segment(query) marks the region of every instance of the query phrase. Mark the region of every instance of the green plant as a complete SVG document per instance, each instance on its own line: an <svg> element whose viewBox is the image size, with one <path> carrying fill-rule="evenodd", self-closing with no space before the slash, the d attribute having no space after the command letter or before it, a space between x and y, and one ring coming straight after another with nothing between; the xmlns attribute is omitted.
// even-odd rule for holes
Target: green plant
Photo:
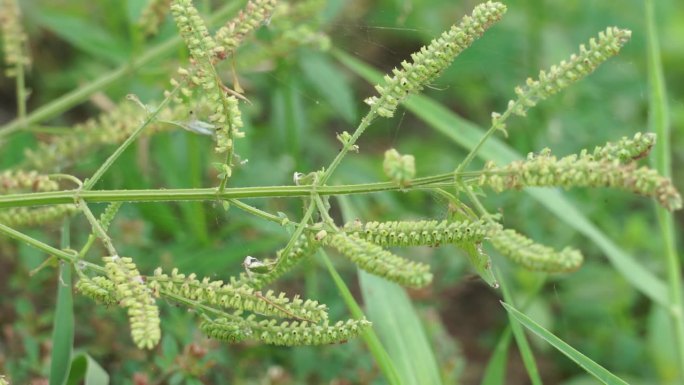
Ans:
<svg viewBox="0 0 684 385"><path fill-rule="evenodd" d="M359 151L357 140L376 119L393 117L402 102L434 81L453 60L505 14L505 5L489 2L475 7L474 12L413 55L376 86L378 94L365 100L370 108L354 132L336 135L342 148L327 167L308 173L296 173L293 186L228 187L233 175L241 172L240 141L244 136L241 109L250 103L236 77L232 88L225 85L218 67L233 58L240 43L256 29L270 22L275 33L268 45L252 55L271 55L282 46L311 43L325 49L328 43L315 32L315 22L291 32L288 22L307 15L318 2L276 5L275 1L251 1L233 18L212 34L204 18L190 0L152 1L141 15L146 34L154 34L163 13L169 11L189 52L188 66L178 69L162 101L153 107L133 95L110 112L30 151L21 165L2 174L0 232L46 252L79 277L75 287L81 293L101 303L126 308L133 341L139 348L154 349L161 340L159 298L192 309L200 322L199 329L211 338L234 343L252 339L275 345L314 345L344 342L361 334L372 335L369 322L359 313L347 321L330 322L326 305L261 289L325 248L335 250L365 271L408 287L426 287L433 279L428 265L396 255L389 247L456 245L465 252L475 271L492 286L499 287L484 244L528 269L547 272L566 272L578 269L584 259L579 251L568 247L558 252L502 225L500 215L492 215L481 202L484 188L498 192L534 187L610 187L650 197L669 211L681 208L681 198L668 177L637 163L648 154L656 142L654 134L641 134L558 159L548 149L502 166L490 162L477 171L467 169L486 141L497 132L507 134L507 121L513 115L525 116L529 109L591 73L629 41L631 32L610 26L571 57L515 89L516 96L502 113L493 113L490 128L452 172L415 178L415 157L390 150L385 155L384 168L389 181L357 184L333 184L332 177L349 151ZM138 257L122 257L110 235L109 227L123 203L201 201L220 202L224 210L239 210L276 224L290 232L289 240L273 259L261 261L245 256L245 272L224 281L160 269L144 276L137 265ZM178 127L213 138L216 155L217 186L208 188L128 189L94 189L109 169L138 138ZM330 197L385 191L428 191L444 197L450 205L447 220L349 221L342 226L332 218ZM86 218L91 233L80 250L70 250L68 238L59 249L12 227L34 225L78 214ZM25 113L22 71L28 63L19 43L24 39L16 28L17 12L3 13L14 16L8 24L6 51L20 53L5 56L17 79L18 118L0 131L0 137L31 128L38 116ZM90 177L82 181L71 174L48 174L73 162L76 155L94 151L107 144L119 144L116 150ZM303 201L303 214L297 220L244 203L244 199L288 197ZM381 347L372 350L387 379L396 378ZM97 238L105 248L98 264L87 256ZM110 203L99 218L90 210L94 203ZM52 108L65 109L68 102ZM5 0L6 8L15 4Z"/></svg>

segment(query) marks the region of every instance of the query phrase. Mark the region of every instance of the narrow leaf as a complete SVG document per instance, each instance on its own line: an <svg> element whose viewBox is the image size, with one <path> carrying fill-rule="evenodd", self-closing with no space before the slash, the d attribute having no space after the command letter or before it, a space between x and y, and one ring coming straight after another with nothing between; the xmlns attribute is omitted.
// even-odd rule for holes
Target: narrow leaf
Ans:
<svg viewBox="0 0 684 385"><path fill-rule="evenodd" d="M505 302L501 302L505 309L519 322L528 329L546 341L581 367L587 372L604 384L613 385L627 385L627 383L572 347L550 332L542 327L524 314Z"/></svg>
<svg viewBox="0 0 684 385"><path fill-rule="evenodd" d="M422 325L408 296L403 288L382 278L367 273L363 271L359 271L360 284L368 315L396 366L404 384L442 384L437 362Z"/></svg>
<svg viewBox="0 0 684 385"><path fill-rule="evenodd" d="M74 336L74 323L71 270L71 265L61 262L59 272L59 278L57 282L57 299L55 317L53 325L52 346L49 381L49 385L62 385L66 383L69 374ZM66 220L62 230L62 248L69 248L69 222Z"/></svg>
<svg viewBox="0 0 684 385"><path fill-rule="evenodd" d="M383 373L388 383L392 385L401 385L403 384L398 371L374 330L369 328L363 332L362 337L366 343L378 366ZM319 250L318 254L325 264L345 303L354 317L358 319L363 318L364 314L360 307L354 298L344 281L334 267L324 251Z"/></svg>
<svg viewBox="0 0 684 385"><path fill-rule="evenodd" d="M505 385L508 356L512 335L510 327L507 327L502 334L486 366L481 385Z"/></svg>
<svg viewBox="0 0 684 385"><path fill-rule="evenodd" d="M109 385L109 376L104 370L89 354L83 352L76 355L71 362L71 369L67 384L68 385L76 385L80 384L89 385Z"/></svg>
<svg viewBox="0 0 684 385"><path fill-rule="evenodd" d="M386 280L359 270L359 279L367 314L379 336L401 378L402 384L432 384L436 385L442 383L438 363L425 333L424 328L408 296L403 288ZM339 201L345 222L357 216L345 197L340 197Z"/></svg>
<svg viewBox="0 0 684 385"><path fill-rule="evenodd" d="M542 383L533 353L522 328L518 322L509 314L511 328L520 352L523 362L532 384L537 385L541 385ZM513 303L512 297L504 278L497 269L497 271L499 280L505 302Z"/></svg>
<svg viewBox="0 0 684 385"><path fill-rule="evenodd" d="M357 118L357 114L354 95L349 82L345 80L343 75L339 69L326 56L316 53L309 53L300 58L300 65L304 75L323 98L325 98L330 107L334 110L348 123L353 123Z"/></svg>

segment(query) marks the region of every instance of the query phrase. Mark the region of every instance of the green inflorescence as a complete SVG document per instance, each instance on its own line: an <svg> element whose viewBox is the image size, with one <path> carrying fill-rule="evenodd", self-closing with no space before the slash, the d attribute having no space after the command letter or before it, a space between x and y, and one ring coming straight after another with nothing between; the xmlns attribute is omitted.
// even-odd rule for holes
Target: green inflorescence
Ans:
<svg viewBox="0 0 684 385"><path fill-rule="evenodd" d="M422 221L404 221L372 222L362 223L358 221L348 223L344 226L343 231L382 246L437 246L441 244L460 243L478 243L500 231L501 226L495 222L483 220L470 221L466 220L461 221L436 220Z"/></svg>
<svg viewBox="0 0 684 385"><path fill-rule="evenodd" d="M417 93L442 73L461 52L467 48L493 24L501 19L502 15L506 12L506 6L497 2L488 2L476 6L470 16L464 16L459 25L455 25L430 43L411 55L412 62L402 61L401 68L392 70L393 77L385 76L383 84L375 86L379 95L368 98L365 102L375 108L379 116L392 117L399 103L410 94Z"/></svg>
<svg viewBox="0 0 684 385"><path fill-rule="evenodd" d="M415 159L413 155L402 155L395 149L390 149L385 152L383 164L383 168L386 175L393 181L403 187L409 186L411 181L415 176L416 171L415 164Z"/></svg>
<svg viewBox="0 0 684 385"><path fill-rule="evenodd" d="M132 338L135 344L140 348L152 349L157 345L161 337L159 311L154 299L152 290L146 285L135 264L131 258L116 255L103 258L108 279L114 283L116 296L120 305L128 310Z"/></svg>
<svg viewBox="0 0 684 385"><path fill-rule="evenodd" d="M224 56L229 55L233 55L235 51L241 44L246 36L261 26L270 18L277 3L277 0L250 0L238 15L227 23L216 32L214 37L217 45L223 49L218 53Z"/></svg>
<svg viewBox="0 0 684 385"><path fill-rule="evenodd" d="M637 132L633 138L624 137L615 143L609 142L602 146L597 146L591 154L595 160L617 160L623 163L627 163L641 159L648 156L656 141L656 135L653 133L645 133ZM590 153L586 150L582 150L580 154L580 158Z"/></svg>
<svg viewBox="0 0 684 385"><path fill-rule="evenodd" d="M3 39L2 44L4 60L7 67L5 72L8 77L17 77L17 66L28 67L31 63L26 49L27 45L27 37L21 24L21 12L16 0L0 0L0 29Z"/></svg>
<svg viewBox="0 0 684 385"><path fill-rule="evenodd" d="M231 284L236 286L245 285L255 288L261 288L271 283L293 268L297 264L315 253L321 244L310 235L305 233L299 237L287 255L282 254L284 249L277 252L277 258L274 260L268 259L263 262L273 267L267 272L263 273L253 273L249 275L245 273L241 273L239 279L232 279Z"/></svg>
<svg viewBox="0 0 684 385"><path fill-rule="evenodd" d="M558 65L554 65L546 71L541 70L537 79L528 78L525 85L515 89L517 99L509 101L506 112L502 115L494 113L492 117L492 125L497 128L504 129L506 125L499 119L511 113L522 116L526 116L526 111L548 97L557 93L590 74L602 63L619 52L620 48L631 38L631 31L614 27L609 27L605 31L600 32L597 39L590 39L588 48L584 45L580 45L580 52L571 56L567 61L563 60Z"/></svg>
<svg viewBox="0 0 684 385"><path fill-rule="evenodd" d="M40 174L36 171L8 170L0 173L0 194L11 194L23 191L39 192L42 191L55 191L59 189L58 183L50 178L49 176Z"/></svg>
<svg viewBox="0 0 684 385"><path fill-rule="evenodd" d="M14 227L34 226L57 221L78 212L78 208L72 204L65 204L46 207L31 208L23 207L4 209L0 209L0 223Z"/></svg>
<svg viewBox="0 0 684 385"><path fill-rule="evenodd" d="M208 278L198 280L194 274L186 275L178 273L177 269L173 270L170 276L163 273L161 269L157 269L153 276L147 278L148 285L152 290L168 292L197 302L219 308L247 311L262 315L283 318L292 318L319 322L327 319L327 307L315 301L301 299L297 296L291 300L282 293L276 295L271 291L263 293L245 285L236 286L218 281L212 281Z"/></svg>
<svg viewBox="0 0 684 385"><path fill-rule="evenodd" d="M107 278L102 276L98 276L91 278L81 274L79 280L75 285L76 290L87 297L101 304L108 305L117 305L118 303L114 282Z"/></svg>
<svg viewBox="0 0 684 385"><path fill-rule="evenodd" d="M538 243L511 229L506 229L493 236L490 241L493 246L503 255L515 262L529 269L537 271L554 272L567 272L577 270L581 265L583 261L583 256L578 250L568 247L560 251Z"/></svg>
<svg viewBox="0 0 684 385"><path fill-rule="evenodd" d="M343 255L348 258L360 268L372 274L379 276L408 287L422 287L428 285L432 280L432 276L428 265L418 262L408 260L392 253L375 244L355 235L350 235L343 233L337 233L325 237L323 241L327 245L334 248Z"/></svg>
<svg viewBox="0 0 684 385"><path fill-rule="evenodd" d="M158 31L160 25L163 21L169 9L172 0L149 0L146 6L143 10L139 19L138 24L146 35L155 35Z"/></svg>
<svg viewBox="0 0 684 385"><path fill-rule="evenodd" d="M266 344L285 346L318 345L326 344L343 343L352 338L356 337L366 328L370 326L370 322L364 319L359 320L353 319L338 322L331 325L327 321L322 324L314 324L306 321L302 322L297 321L280 323L274 320L268 320L256 321L252 316L245 319L234 320L222 318L212 320L208 319L201 322L200 329L209 337L230 342L238 342L248 338L257 339Z"/></svg>
<svg viewBox="0 0 684 385"><path fill-rule="evenodd" d="M673 185L671 180L658 174L656 170L643 166L639 168L634 161L624 165L620 160L607 158L595 160L593 156L586 153L578 156L574 154L559 159L552 155L549 149L545 149L539 154L530 153L526 159L513 162L501 168L492 162L488 162L479 180L479 185L489 187L498 192L505 190L520 189L527 187L606 187L615 188L654 198L664 207L671 211L682 207L682 200L680 195Z"/></svg>

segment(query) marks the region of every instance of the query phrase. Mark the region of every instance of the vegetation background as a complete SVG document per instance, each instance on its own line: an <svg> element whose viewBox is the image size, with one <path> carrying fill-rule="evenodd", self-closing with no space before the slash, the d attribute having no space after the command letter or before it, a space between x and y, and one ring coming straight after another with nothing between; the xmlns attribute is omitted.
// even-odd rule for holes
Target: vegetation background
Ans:
<svg viewBox="0 0 684 385"><path fill-rule="evenodd" d="M558 154L567 154L647 130L648 90L644 4L636 0L616 2L509 0L507 16L461 56L425 93L465 119L487 127L491 111L503 111L516 85L576 51L578 45L610 25L632 29L632 41L596 73L510 123L508 143L522 154L549 146ZM576 273L550 276L539 290L540 275L510 265L495 255L495 264L503 269L514 298L526 305L526 314L617 375L634 384L677 384L677 364L668 315L633 287L607 260L601 249L522 192L487 196L488 207L499 208L506 224L550 245L580 247L587 259ZM279 348L253 344L228 345L209 341L197 331L191 315L170 305L162 307L163 340L159 348L150 352L137 350L129 339L124 311L105 308L76 295L76 348L87 352L111 375L111 383L134 384L383 384L383 379L361 339L335 346ZM293 171L309 171L328 163L339 148L334 134L354 127L366 109L361 100L373 93L372 87L318 45L305 44L262 61L252 61L262 44L274 38L267 26L235 57L240 82L252 104L242 104L246 135L238 152L250 161L235 173L232 186L291 184ZM152 42L142 42L134 24L143 1L20 0L33 63L26 80L30 88L29 111L143 54L147 48L176 34L169 18ZM210 203L125 204L111 231L124 255L133 256L143 272L162 266L224 279L239 272L245 255L268 257L289 238L279 227ZM474 277L464 258L452 248L415 248L415 257L429 260L437 277L429 289L408 292L436 357L444 383L481 383L485 369L508 323L499 292ZM329 1L313 24L330 37L331 46L386 72L470 11L477 1L420 0ZM46 384L57 282L56 269L46 269L28 276L45 258L40 252L2 238L0 245L0 368L16 384ZM215 185L210 139L175 130L139 142L117 162L99 186L103 188L201 187ZM393 119L378 120L360 141L361 152L347 157L335 177L345 183L383 180L382 153L390 147L415 155L419 175L451 171L468 151L403 108ZM651 201L615 191L574 190L564 193L587 218L650 271L665 277L662 237ZM0 153L0 164L4 170L22 162L25 147L110 108L130 92L145 100L160 100L170 75L187 54L179 48L171 56L158 59L97 93L86 102L32 130L14 135ZM678 0L661 0L655 6L671 114L674 184L682 191L684 124L684 8ZM387 193L350 199L358 216L365 220L446 217L447 203L438 197L420 193ZM344 318L349 313L323 263L315 259L277 283L282 290L327 302L334 318ZM596 383L585 372L540 339L530 338L544 384L576 385ZM0 124L13 118L16 110L13 80L0 76ZM77 159L70 170L78 176L89 176L113 150L113 146ZM514 344L507 359L506 385L530 383ZM299 201L275 199L259 203L270 211L299 215ZM356 272L349 263L338 264L346 282L361 301ZM59 224L31 230L30 234L57 241ZM86 221L74 222L73 241L82 244L88 234ZM219 2L195 1L202 10L215 9ZM681 212L675 217L680 229L683 218Z"/></svg>

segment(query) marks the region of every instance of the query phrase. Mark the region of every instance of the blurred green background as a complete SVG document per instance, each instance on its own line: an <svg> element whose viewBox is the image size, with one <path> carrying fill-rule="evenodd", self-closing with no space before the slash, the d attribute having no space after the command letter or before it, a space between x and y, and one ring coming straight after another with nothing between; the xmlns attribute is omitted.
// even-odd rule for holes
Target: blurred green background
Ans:
<svg viewBox="0 0 684 385"><path fill-rule="evenodd" d="M236 57L240 82L251 104L241 103L247 137L238 143L238 154L250 161L234 173L231 186L291 184L292 172L313 170L328 164L339 149L335 134L344 130L352 131L367 109L361 101L374 92L371 86L338 62L323 43L306 44L279 52L269 45L280 33L302 25L328 34L331 46L387 72L471 10L477 1L417 0L348 1L330 0L312 20L297 20L289 25L275 20L256 34ZM648 93L643 2L634 0L615 2L510 0L508 14L424 92L466 119L486 128L492 111L503 111L516 85L569 55L605 27L615 25L633 30L632 41L593 75L510 122L508 143L523 154L549 147L561 156L647 130ZM486 196L486 207L503 214L503 223L557 248L572 245L585 252L586 264L576 273L550 276L538 294L529 299L526 313L577 349L633 384L675 384L677 370L667 314L632 287L609 263L597 247L521 192ZM255 344L227 345L209 341L198 332L191 313L162 303L163 342L152 353L136 350L130 340L124 311L100 306L76 295L76 348L86 351L108 371L114 384L385 384L362 340L315 348L276 348ZM26 80L30 88L29 111L124 64L175 34L175 27L168 18L157 37L143 43L134 26L143 2L135 0L68 1L20 0L33 63ZM239 272L244 256L269 257L288 240L288 234L277 226L212 203L125 204L110 230L122 254L134 257L142 271L149 273L158 266L224 279ZM436 356L445 383L477 384L508 321L498 293L476 278L456 248L414 248L401 253L430 262L437 278L428 289L409 292ZM57 275L53 268L28 276L46 257L40 252L2 238L0 245L0 368L16 384L42 384L47 375ZM105 177L99 188L207 187L216 184L211 140L179 130L156 135L126 152ZM419 176L451 171L467 152L402 108L393 119L378 120L359 141L361 153L347 156L332 183L353 183L383 180L382 153L390 147L415 155ZM620 192L601 190L571 190L565 195L610 238L653 272L664 278L663 248L652 201ZM681 192L684 131L684 6L677 0L662 0L656 6L671 116L674 182ZM187 58L184 48L125 77L78 106L45 123L56 132L94 116L133 92L145 101L160 100L171 73ZM446 218L447 202L429 193L379 193L349 199L361 220ZM291 272L276 287L327 303L334 319L348 318L348 312L322 263L315 259ZM531 339L544 384L595 384L582 370L541 340ZM503 269L519 303L525 302L538 283L541 275L519 269L493 254L495 264ZM23 132L13 136L0 154L3 170L22 162L24 149L50 136L43 132ZM13 119L16 104L12 79L0 77L0 124ZM114 148L108 147L79 159L65 171L87 178ZM515 345L511 346L505 384L529 384ZM301 214L300 200L249 201L261 208L295 217ZM27 230L29 234L57 245L59 224ZM335 258L354 294L359 294L356 272L349 262ZM72 223L73 244L82 244L88 236L87 225L80 217ZM216 9L219 2L195 1L202 10ZM230 66L222 66L227 85L231 83Z"/></svg>

